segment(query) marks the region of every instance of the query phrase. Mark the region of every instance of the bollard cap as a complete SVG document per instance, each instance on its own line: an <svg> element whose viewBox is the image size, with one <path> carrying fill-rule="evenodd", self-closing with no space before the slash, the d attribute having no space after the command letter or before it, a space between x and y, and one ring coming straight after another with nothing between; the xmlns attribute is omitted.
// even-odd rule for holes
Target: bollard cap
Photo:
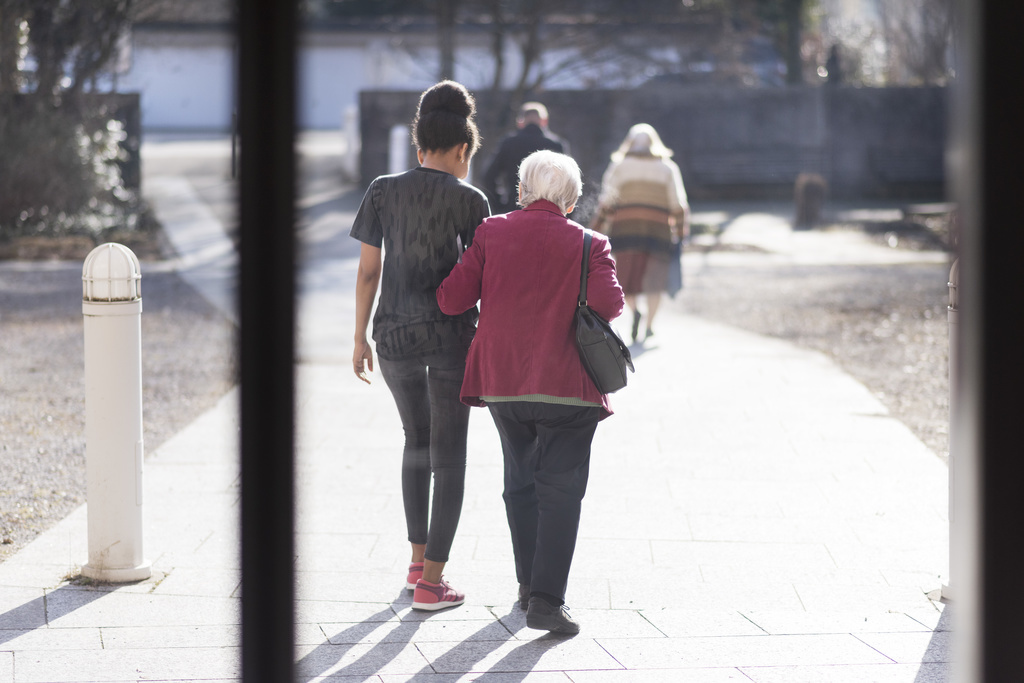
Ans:
<svg viewBox="0 0 1024 683"><path fill-rule="evenodd" d="M85 259L83 267L83 301L103 303L138 301L141 297L141 277L140 266L137 256L128 248L118 243L107 243L96 247Z"/></svg>

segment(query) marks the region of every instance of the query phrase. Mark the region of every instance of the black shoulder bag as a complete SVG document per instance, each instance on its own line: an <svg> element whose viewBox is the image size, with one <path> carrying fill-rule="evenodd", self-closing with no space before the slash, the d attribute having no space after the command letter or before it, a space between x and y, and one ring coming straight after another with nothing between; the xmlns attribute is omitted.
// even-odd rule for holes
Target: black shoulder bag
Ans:
<svg viewBox="0 0 1024 683"><path fill-rule="evenodd" d="M575 315L576 333L576 343L581 361L587 373L602 394L612 393L627 385L626 367L635 372L629 349L615 332L609 323L587 305L587 285L589 258L592 239L592 232L585 230L579 299Z"/></svg>

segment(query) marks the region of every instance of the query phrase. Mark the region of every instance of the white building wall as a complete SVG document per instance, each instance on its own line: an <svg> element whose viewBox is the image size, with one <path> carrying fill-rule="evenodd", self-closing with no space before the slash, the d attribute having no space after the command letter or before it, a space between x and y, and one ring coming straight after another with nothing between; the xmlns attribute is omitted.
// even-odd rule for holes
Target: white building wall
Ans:
<svg viewBox="0 0 1024 683"><path fill-rule="evenodd" d="M339 129L342 125L345 108L357 104L356 94L361 86L365 64L363 51L353 48L335 48L323 46L304 47L300 54L298 95L299 103L298 115L300 127L306 129Z"/></svg>
<svg viewBox="0 0 1024 683"><path fill-rule="evenodd" d="M119 90L140 93L143 129L196 130L230 130L235 97L234 54L233 46L226 36L187 36L170 34L163 36L144 35L137 37L133 45L130 70L119 79Z"/></svg>
<svg viewBox="0 0 1024 683"><path fill-rule="evenodd" d="M147 130L229 131L235 106L234 39L228 32L209 31L195 32L146 30L137 32L132 41L130 68L117 79L119 91L141 93L142 125ZM436 82L440 65L435 36L431 33L398 36L352 32L340 33L312 33L301 37L298 79L298 125L304 129L335 130L342 128L345 110L357 106L360 90L422 90ZM487 38L462 39L456 54L455 77L472 91L489 87L493 79L493 61ZM506 56L506 74L515 74L522 61L518 51L510 48ZM582 87L578 81L559 82L558 87Z"/></svg>

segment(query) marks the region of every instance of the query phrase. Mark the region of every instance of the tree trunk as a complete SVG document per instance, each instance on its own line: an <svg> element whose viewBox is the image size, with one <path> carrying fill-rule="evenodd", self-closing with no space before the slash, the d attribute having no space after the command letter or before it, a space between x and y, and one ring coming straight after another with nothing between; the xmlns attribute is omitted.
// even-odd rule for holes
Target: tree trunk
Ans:
<svg viewBox="0 0 1024 683"><path fill-rule="evenodd" d="M19 25L22 17L11 7L11 3L4 3L0 8L0 93L16 92L18 89L17 84L19 39Z"/></svg>
<svg viewBox="0 0 1024 683"><path fill-rule="evenodd" d="M787 69L787 82L791 84L799 84L803 82L803 66L801 52L803 9L804 0L784 0L784 18L786 27L785 58Z"/></svg>
<svg viewBox="0 0 1024 683"><path fill-rule="evenodd" d="M439 80L453 79L455 66L455 20L459 0L438 0L436 9L439 35L440 70Z"/></svg>

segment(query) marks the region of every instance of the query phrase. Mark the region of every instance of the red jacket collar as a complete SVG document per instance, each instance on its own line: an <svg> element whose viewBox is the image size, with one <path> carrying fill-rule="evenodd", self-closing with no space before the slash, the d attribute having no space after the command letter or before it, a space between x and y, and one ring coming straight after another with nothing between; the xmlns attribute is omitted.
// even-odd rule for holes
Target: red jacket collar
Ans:
<svg viewBox="0 0 1024 683"><path fill-rule="evenodd" d="M532 203L523 209L527 211L540 210L551 212L561 217L566 216L559 208L559 207L552 202L544 199L540 199Z"/></svg>

